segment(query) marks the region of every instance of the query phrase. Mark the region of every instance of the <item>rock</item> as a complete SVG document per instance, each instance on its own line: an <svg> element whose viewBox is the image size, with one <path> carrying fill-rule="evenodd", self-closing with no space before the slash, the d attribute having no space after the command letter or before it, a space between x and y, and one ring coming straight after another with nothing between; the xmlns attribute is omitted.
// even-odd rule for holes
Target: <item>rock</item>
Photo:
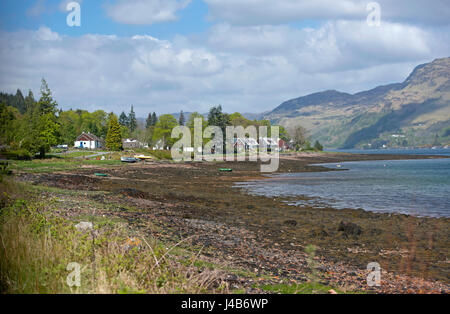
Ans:
<svg viewBox="0 0 450 314"><path fill-rule="evenodd" d="M297 226L297 221L293 220L285 220L283 224L285 225L294 227Z"/></svg>
<svg viewBox="0 0 450 314"><path fill-rule="evenodd" d="M93 224L90 222L80 222L79 224L75 225L75 228L78 230L82 231L86 231L93 230Z"/></svg>
<svg viewBox="0 0 450 314"><path fill-rule="evenodd" d="M124 188L126 189L121 189L116 191L116 193L120 194L127 197L142 199L145 199L147 195L146 193L136 189L130 188Z"/></svg>
<svg viewBox="0 0 450 314"><path fill-rule="evenodd" d="M312 237L319 237L321 238L329 236L329 235L324 228L317 228L312 230L311 230L309 234Z"/></svg>
<svg viewBox="0 0 450 314"><path fill-rule="evenodd" d="M351 236L349 235L355 236L359 236L362 232L362 231L361 227L354 223L341 221L337 230L343 232L345 236Z"/></svg>
<svg viewBox="0 0 450 314"><path fill-rule="evenodd" d="M339 294L333 289L331 289L327 292L330 294Z"/></svg>

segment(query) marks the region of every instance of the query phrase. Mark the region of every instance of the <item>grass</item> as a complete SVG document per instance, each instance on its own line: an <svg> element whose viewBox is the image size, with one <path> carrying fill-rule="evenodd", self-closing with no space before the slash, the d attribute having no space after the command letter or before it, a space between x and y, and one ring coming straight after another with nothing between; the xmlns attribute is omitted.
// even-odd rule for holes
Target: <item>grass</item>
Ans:
<svg viewBox="0 0 450 314"><path fill-rule="evenodd" d="M117 165L121 164L119 160L79 160L55 158L49 159L42 159L44 160L37 159L29 161L12 161L11 164L10 169L14 171L18 171L34 173L46 173L60 171L65 171L75 169L80 167L84 165L100 166L106 166Z"/></svg>
<svg viewBox="0 0 450 314"><path fill-rule="evenodd" d="M89 156L94 155L98 152L92 151L75 151L77 152L63 153L59 155L58 156L62 158L75 158Z"/></svg>
<svg viewBox="0 0 450 314"><path fill-rule="evenodd" d="M199 272L198 266L203 265L196 254L188 252L184 254L171 255L172 248L154 238L145 237L130 230L126 224L120 221L103 219L103 221L94 220L94 231L85 233L78 231L74 226L79 220L72 220L55 214L53 201L40 199L34 195L25 195L23 187L6 180L1 184L0 243L0 293L190 293L227 292L227 286L221 280L216 271L206 268ZM67 276L72 272L66 269L71 262L77 262L81 267L81 287L69 287L66 282ZM130 237L138 238L139 245L128 249L124 247Z"/></svg>
<svg viewBox="0 0 450 314"><path fill-rule="evenodd" d="M327 286L323 285L319 283L301 283L299 284L286 284L266 285L262 285L260 288L266 291L273 292L279 294L329 294L329 290L334 288ZM337 293L343 293L341 290L334 289Z"/></svg>

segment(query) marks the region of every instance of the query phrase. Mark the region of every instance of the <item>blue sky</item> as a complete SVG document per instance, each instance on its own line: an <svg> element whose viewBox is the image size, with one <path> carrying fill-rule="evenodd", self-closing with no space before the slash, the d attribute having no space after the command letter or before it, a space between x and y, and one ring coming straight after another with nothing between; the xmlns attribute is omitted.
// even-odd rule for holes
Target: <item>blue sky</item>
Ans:
<svg viewBox="0 0 450 314"><path fill-rule="evenodd" d="M68 12L62 11L60 7L61 1L49 0L44 1L16 0L2 0L0 3L0 28L3 30L12 31L20 29L33 29L35 30L44 25L50 27L53 31L70 36L78 36L91 33L107 35L114 34L120 36L131 36L137 34L150 34L155 37L163 39L170 39L179 34L186 35L205 31L212 23L207 20L208 7L202 0L194 0L184 9L177 12L178 20L167 23L162 23L150 25L130 25L118 23L111 19L104 10L108 2L93 0L87 0L81 2L82 16L82 27L68 27L66 23L66 17ZM33 14L33 7L38 11ZM43 11L38 9L42 5Z"/></svg>
<svg viewBox="0 0 450 314"><path fill-rule="evenodd" d="M140 116L146 116L147 112L207 111L210 106L220 104L229 112L263 112L274 108L286 100L322 90L335 89L347 92L355 92L380 85L404 80L416 65L450 55L450 7L445 0L435 0L432 5L426 0L379 0L380 14L380 26L369 26L367 4L371 1L357 0L149 0L81 0L81 27L68 27L66 21L65 0L1 0L0 5L0 61L3 65L0 74L0 91L14 92L18 87L25 91L32 89L37 95L41 77L46 78L60 106L66 108L102 109L119 112L133 105Z"/></svg>

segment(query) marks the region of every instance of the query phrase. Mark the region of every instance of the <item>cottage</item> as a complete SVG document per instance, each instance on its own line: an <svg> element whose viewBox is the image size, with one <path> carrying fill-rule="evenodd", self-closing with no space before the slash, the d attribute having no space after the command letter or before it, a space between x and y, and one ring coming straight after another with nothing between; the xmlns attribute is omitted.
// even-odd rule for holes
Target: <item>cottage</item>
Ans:
<svg viewBox="0 0 450 314"><path fill-rule="evenodd" d="M122 143L124 149L142 148L148 148L148 144L140 142L140 141L133 139L124 139Z"/></svg>
<svg viewBox="0 0 450 314"><path fill-rule="evenodd" d="M285 151L289 150L289 143L288 143L282 139L278 139L278 143L279 151Z"/></svg>
<svg viewBox="0 0 450 314"><path fill-rule="evenodd" d="M246 151L247 150L257 150L259 146L258 142L253 138L245 138Z"/></svg>
<svg viewBox="0 0 450 314"><path fill-rule="evenodd" d="M97 149L102 148L104 147L104 143L103 139L100 138L93 134L83 132L76 140L74 144L75 149L76 148L87 149Z"/></svg>
<svg viewBox="0 0 450 314"><path fill-rule="evenodd" d="M279 145L277 141L275 139L266 137L261 137L259 140L259 144L261 148L264 148L268 150L266 151L278 151L279 149Z"/></svg>
<svg viewBox="0 0 450 314"><path fill-rule="evenodd" d="M255 151L257 150L259 145L257 141L255 139L251 138L235 138L234 137L233 142L234 151L237 152L251 151Z"/></svg>
<svg viewBox="0 0 450 314"><path fill-rule="evenodd" d="M236 152L241 152L245 151L246 146L245 145L245 139L238 138L234 138L233 141L233 145L235 153Z"/></svg>

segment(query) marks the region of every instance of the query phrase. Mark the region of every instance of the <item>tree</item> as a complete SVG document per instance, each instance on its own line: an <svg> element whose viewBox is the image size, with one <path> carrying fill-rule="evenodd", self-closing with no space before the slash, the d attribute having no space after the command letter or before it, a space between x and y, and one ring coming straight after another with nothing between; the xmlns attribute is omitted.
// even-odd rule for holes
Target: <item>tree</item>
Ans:
<svg viewBox="0 0 450 314"><path fill-rule="evenodd" d="M219 104L219 106L211 108L209 113L208 116L208 124L211 126L217 126L221 128L224 134L225 134L225 132L226 126L230 125L230 117L229 115L222 112L222 108Z"/></svg>
<svg viewBox="0 0 450 314"><path fill-rule="evenodd" d="M178 122L180 126L183 126L185 123L185 118L182 110L180 113L179 120L179 122Z"/></svg>
<svg viewBox="0 0 450 314"><path fill-rule="evenodd" d="M164 145L167 146L171 147L176 140L171 138L172 129L176 126L178 125L178 123L176 119L172 115L168 114L161 116L155 126L155 128L153 134L153 141L155 142L159 140L163 140Z"/></svg>
<svg viewBox="0 0 450 314"><path fill-rule="evenodd" d="M155 126L157 123L158 122L158 118L155 112L153 112L152 117L152 126Z"/></svg>
<svg viewBox="0 0 450 314"><path fill-rule="evenodd" d="M303 127L302 126L298 126L294 131L293 138L294 143L298 151L301 147L302 149L308 142L307 130Z"/></svg>
<svg viewBox="0 0 450 314"><path fill-rule="evenodd" d="M191 113L188 120L186 124L186 126L192 130L194 129L194 125L195 119L201 119L202 121L202 125L203 131L207 126L207 122L204 116L198 113L198 112L195 112Z"/></svg>
<svg viewBox="0 0 450 314"><path fill-rule="evenodd" d="M24 101L25 103L25 112L27 112L33 108L36 102L34 98L34 96L31 90L29 90L29 92L27 96Z"/></svg>
<svg viewBox="0 0 450 314"><path fill-rule="evenodd" d="M316 140L314 145L314 149L317 151L323 151L323 147L318 140Z"/></svg>
<svg viewBox="0 0 450 314"><path fill-rule="evenodd" d="M122 149L121 127L119 123L115 114L111 113L110 115L109 122L109 126L107 135L106 140L106 148L112 151L118 151Z"/></svg>
<svg viewBox="0 0 450 314"><path fill-rule="evenodd" d="M128 117L128 126L130 130L131 134L132 133L136 130L137 126L137 122L136 117L133 106L131 106L131 110Z"/></svg>
<svg viewBox="0 0 450 314"><path fill-rule="evenodd" d="M118 122L121 126L125 126L128 127L129 123L128 116L124 113L126 112L122 112L120 115Z"/></svg>
<svg viewBox="0 0 450 314"><path fill-rule="evenodd" d="M58 143L59 135L59 126L56 115L57 107L57 103L53 100L51 92L45 79L42 79L41 90L41 97L32 110L30 110L31 114L29 124L28 133L24 142L24 146L32 153L40 152L40 158L44 158L46 153L50 150L50 148Z"/></svg>
<svg viewBox="0 0 450 314"><path fill-rule="evenodd" d="M152 115L153 114L149 113L147 118L146 121L146 129L149 129L152 125Z"/></svg>
<svg viewBox="0 0 450 314"><path fill-rule="evenodd" d="M281 139L286 142L289 142L290 141L290 137L288 132L287 131L283 126L279 126L279 135L280 139Z"/></svg>
<svg viewBox="0 0 450 314"><path fill-rule="evenodd" d="M16 128L18 120L18 116L20 115L19 110L15 108L10 106L7 107L2 101L0 104L0 144L11 144L13 141L17 132Z"/></svg>
<svg viewBox="0 0 450 314"><path fill-rule="evenodd" d="M207 121L206 121L205 117L197 112L194 112L189 115L189 118L186 124L186 126L190 129L191 135L191 137L193 144L198 143L206 144L209 140L210 139L203 139L203 135L202 137L204 131L208 125ZM201 134L195 134L195 119L201 119L202 123L202 127Z"/></svg>
<svg viewBox="0 0 450 314"><path fill-rule="evenodd" d="M59 119L58 119L60 126L60 141L62 144L73 145L78 135L76 128L76 124L78 117L78 116L75 111L70 110L69 111L65 111L60 113L59 115Z"/></svg>

